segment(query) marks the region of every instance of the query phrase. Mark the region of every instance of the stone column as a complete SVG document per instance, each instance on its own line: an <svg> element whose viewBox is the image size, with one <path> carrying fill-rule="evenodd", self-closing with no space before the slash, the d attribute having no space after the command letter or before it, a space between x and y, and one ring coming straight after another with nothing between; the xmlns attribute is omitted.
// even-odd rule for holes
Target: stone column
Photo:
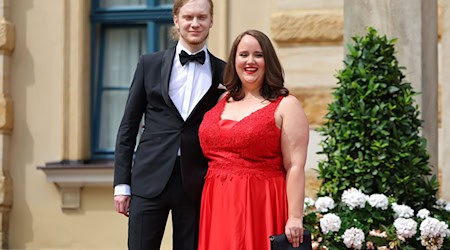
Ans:
<svg viewBox="0 0 450 250"><path fill-rule="evenodd" d="M9 0L0 0L0 242L2 249L8 249L9 229L9 218L12 202L12 180L9 171L9 159L10 137L13 127L13 102L10 93L10 56L13 52L15 40L14 25L8 21L9 7Z"/></svg>
<svg viewBox="0 0 450 250"><path fill-rule="evenodd" d="M433 168L433 172L437 177L438 169L438 70L437 45L437 0L344 0L344 41L346 45L355 34L364 35L368 26L376 28L380 34L385 34L390 38L398 38L396 45L397 57L401 66L405 66L406 81L410 81L415 91L422 94L417 96L416 101L420 108L420 119L424 120L422 134L428 141L427 149L430 154L430 163Z"/></svg>
<svg viewBox="0 0 450 250"><path fill-rule="evenodd" d="M442 1L442 10L441 29L442 35L441 39L442 65L440 69L442 73L441 78L441 100L442 136L440 136L442 143L439 145L443 148L441 150L440 167L442 176L441 189L442 198L450 202L450 126L450 1Z"/></svg>

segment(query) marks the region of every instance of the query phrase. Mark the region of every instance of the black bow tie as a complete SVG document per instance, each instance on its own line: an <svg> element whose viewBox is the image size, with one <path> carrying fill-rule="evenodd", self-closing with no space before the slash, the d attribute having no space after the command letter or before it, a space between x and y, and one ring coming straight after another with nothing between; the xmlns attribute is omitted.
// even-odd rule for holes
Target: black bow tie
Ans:
<svg viewBox="0 0 450 250"><path fill-rule="evenodd" d="M196 54L190 55L186 52L183 49L179 55L180 61L183 67L187 62L191 61L195 62L196 61L203 65L205 61L205 53L203 50L199 52Z"/></svg>

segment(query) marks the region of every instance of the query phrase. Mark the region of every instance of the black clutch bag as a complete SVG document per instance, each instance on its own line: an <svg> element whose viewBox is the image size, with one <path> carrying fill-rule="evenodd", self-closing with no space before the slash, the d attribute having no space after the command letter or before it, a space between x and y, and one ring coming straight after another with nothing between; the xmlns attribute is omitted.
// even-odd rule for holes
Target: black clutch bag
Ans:
<svg viewBox="0 0 450 250"><path fill-rule="evenodd" d="M310 231L304 230L303 241L298 248L294 248L290 242L288 240L285 234L275 235L268 237L270 238L270 242L271 250L312 250L311 235Z"/></svg>

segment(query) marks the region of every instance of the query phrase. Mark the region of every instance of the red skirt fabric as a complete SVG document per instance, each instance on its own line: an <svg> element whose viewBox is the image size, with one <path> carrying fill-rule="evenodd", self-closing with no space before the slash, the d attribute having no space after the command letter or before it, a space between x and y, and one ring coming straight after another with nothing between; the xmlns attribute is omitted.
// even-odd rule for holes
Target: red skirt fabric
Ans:
<svg viewBox="0 0 450 250"><path fill-rule="evenodd" d="M207 178L203 192L200 220L200 227L199 250L270 250L270 245L269 236L271 235L284 233L284 227L287 220L286 184L283 176L265 179L249 175L236 176L211 176Z"/></svg>

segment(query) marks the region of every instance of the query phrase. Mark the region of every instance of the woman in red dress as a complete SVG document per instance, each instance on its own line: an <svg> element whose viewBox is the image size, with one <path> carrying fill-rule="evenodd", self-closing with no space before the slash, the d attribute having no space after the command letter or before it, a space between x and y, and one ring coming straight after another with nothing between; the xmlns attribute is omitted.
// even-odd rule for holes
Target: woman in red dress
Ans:
<svg viewBox="0 0 450 250"><path fill-rule="evenodd" d="M309 137L308 121L299 101L284 87L283 70L269 38L260 31L250 30L238 36L233 44L225 70L224 84L228 91L218 104L205 115L199 130L200 142L205 155L210 160L202 196L199 239L199 250L270 250L269 236L284 233L295 248L302 242L303 230L304 185L305 181L304 173Z"/></svg>

